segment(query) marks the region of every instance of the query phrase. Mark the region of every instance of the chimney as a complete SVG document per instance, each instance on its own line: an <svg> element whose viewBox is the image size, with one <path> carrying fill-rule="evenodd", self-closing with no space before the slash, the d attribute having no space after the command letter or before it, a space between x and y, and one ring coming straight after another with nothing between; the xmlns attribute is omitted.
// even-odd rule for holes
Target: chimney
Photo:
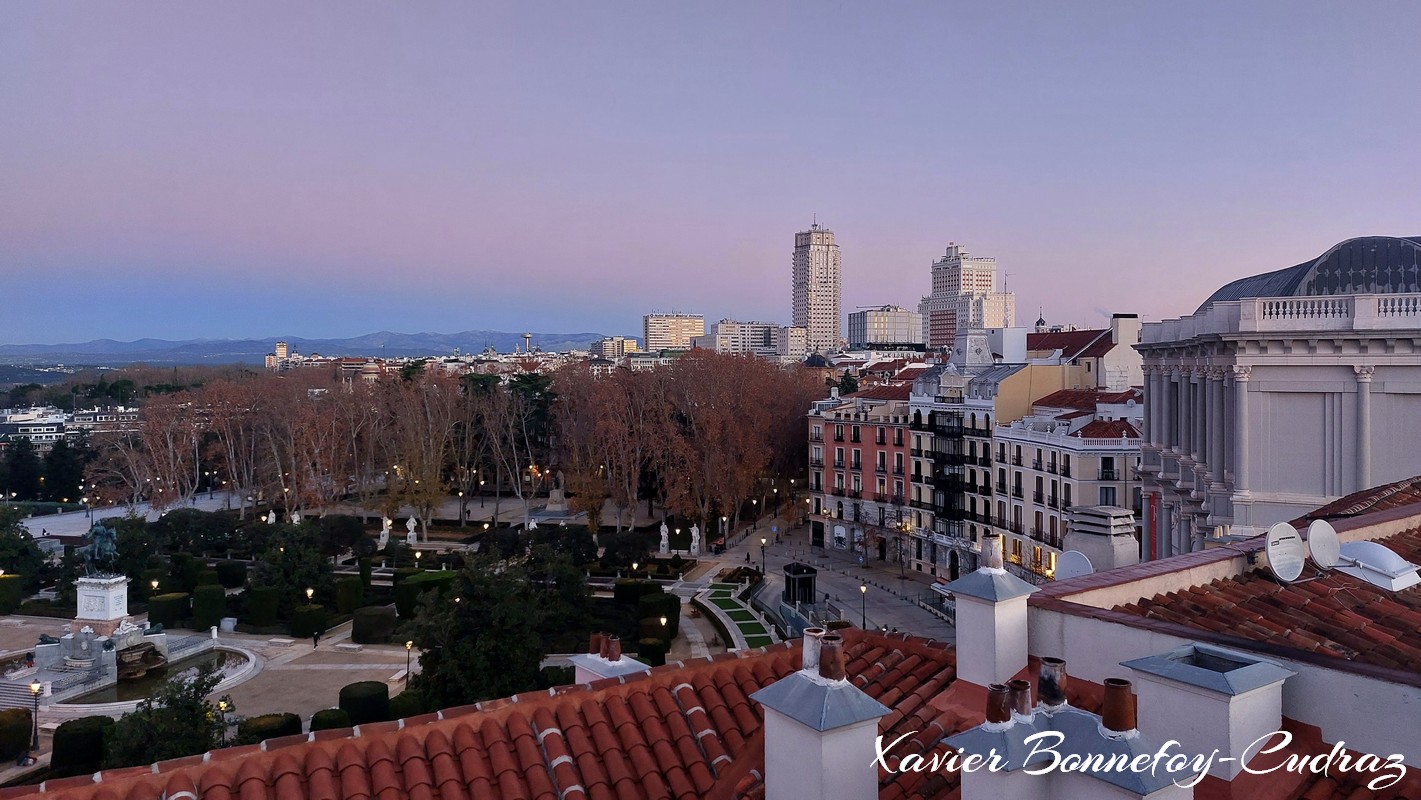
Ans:
<svg viewBox="0 0 1421 800"><path fill-rule="evenodd" d="M1038 589L1002 568L1000 537L989 533L982 538L982 567L944 587L956 597L958 678L983 688L1013 679L1027 664L1027 597Z"/></svg>
<svg viewBox="0 0 1421 800"><path fill-rule="evenodd" d="M588 653L581 653L571 656L568 660L575 670L575 683L584 684L607 678L619 677L649 671L649 667L633 658L622 656L620 638L609 633L595 633L590 637Z"/></svg>
<svg viewBox="0 0 1421 800"><path fill-rule="evenodd" d="M1177 739L1185 752L1208 753L1216 749L1232 760L1214 759L1209 774L1229 782L1243 770L1242 757L1249 744L1282 727L1282 692L1285 681L1296 673L1270 661L1248 654L1196 642L1159 655L1122 662L1132 670L1139 699L1139 724L1142 732L1156 739ZM1189 726L1180 726L1180 719L1189 719Z"/></svg>
<svg viewBox="0 0 1421 800"><path fill-rule="evenodd" d="M1102 709L1102 727L1108 732L1122 735L1137 732L1137 724L1135 700L1130 680L1116 678L1107 678L1104 682L1104 699Z"/></svg>
<svg viewBox="0 0 1421 800"><path fill-rule="evenodd" d="M1049 713L1053 712L1066 705L1068 678L1065 660L1057 657L1042 657L1038 686L1039 699L1044 710Z"/></svg>
<svg viewBox="0 0 1421 800"><path fill-rule="evenodd" d="M993 683L988 688L985 711L986 729L998 731L1011 727L1012 721L1012 710L1011 691L1009 685Z"/></svg>
<svg viewBox="0 0 1421 800"><path fill-rule="evenodd" d="M1140 342L1141 323L1137 314L1117 313L1112 315L1111 324L1111 335L1113 344L1129 347Z"/></svg>
<svg viewBox="0 0 1421 800"><path fill-rule="evenodd" d="M818 669L803 668L751 695L763 707L766 800L878 800L877 746L878 722L889 710L846 679L843 637L830 632L814 637L805 632L806 659L818 638Z"/></svg>
<svg viewBox="0 0 1421 800"><path fill-rule="evenodd" d="M802 669L817 675L819 667L821 647L821 640L826 632L824 628L816 627L810 627L805 630L802 642Z"/></svg>
<svg viewBox="0 0 1421 800"><path fill-rule="evenodd" d="M1017 679L1009 682L1011 714L1013 721L1030 721L1033 715L1032 704L1032 687L1029 681L1022 679Z"/></svg>

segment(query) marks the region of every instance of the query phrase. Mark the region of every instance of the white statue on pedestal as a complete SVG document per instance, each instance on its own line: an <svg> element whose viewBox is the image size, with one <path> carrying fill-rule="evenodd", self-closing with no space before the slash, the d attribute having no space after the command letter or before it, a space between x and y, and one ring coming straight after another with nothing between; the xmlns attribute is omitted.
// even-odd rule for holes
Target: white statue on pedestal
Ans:
<svg viewBox="0 0 1421 800"><path fill-rule="evenodd" d="M290 516L290 520L291 524L295 525L299 525L301 521L301 516L299 512L293 512Z"/></svg>
<svg viewBox="0 0 1421 800"><path fill-rule="evenodd" d="M668 528L664 521L663 522L660 527L660 539L659 550L660 554L665 555L669 553L669 533Z"/></svg>
<svg viewBox="0 0 1421 800"><path fill-rule="evenodd" d="M273 526L276 522L276 516L274 511L269 511L269 512L266 518L266 523Z"/></svg>
<svg viewBox="0 0 1421 800"><path fill-rule="evenodd" d="M693 524L690 529L691 540L690 543L690 556L695 557L699 555L700 547L700 540L701 532L697 525Z"/></svg>
<svg viewBox="0 0 1421 800"><path fill-rule="evenodd" d="M385 517L382 521L382 528L379 535L377 548L381 550L385 549L389 543L391 531L391 520Z"/></svg>
<svg viewBox="0 0 1421 800"><path fill-rule="evenodd" d="M417 542L417 533L416 535L417 521L412 515L407 520L406 525L407 533L406 542L410 545L415 545Z"/></svg>

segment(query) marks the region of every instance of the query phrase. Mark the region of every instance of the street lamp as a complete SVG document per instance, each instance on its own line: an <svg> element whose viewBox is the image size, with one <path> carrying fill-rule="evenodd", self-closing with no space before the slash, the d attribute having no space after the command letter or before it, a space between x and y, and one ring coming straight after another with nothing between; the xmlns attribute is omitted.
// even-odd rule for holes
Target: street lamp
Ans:
<svg viewBox="0 0 1421 800"><path fill-rule="evenodd" d="M410 660L413 644L412 640L406 640L405 647L407 653L405 677L406 684L408 683L410 666Z"/></svg>
<svg viewBox="0 0 1421 800"><path fill-rule="evenodd" d="M640 562L633 561L631 565L631 570L634 575L638 568Z"/></svg>
<svg viewBox="0 0 1421 800"><path fill-rule="evenodd" d="M861 629L866 630L867 626L866 619L866 597L867 587L866 583L861 583L860 587L861 597Z"/></svg>
<svg viewBox="0 0 1421 800"><path fill-rule="evenodd" d="M81 498L81 502L85 507L86 514L87 518L92 519L92 510L89 504L89 498L85 496Z"/></svg>
<svg viewBox="0 0 1421 800"><path fill-rule="evenodd" d="M306 596L308 601L308 604L312 601L314 593L314 588L308 587L305 591Z"/></svg>
<svg viewBox="0 0 1421 800"><path fill-rule="evenodd" d="M766 575L766 554L767 538L762 536L760 540L762 555L762 576Z"/></svg>
<svg viewBox="0 0 1421 800"><path fill-rule="evenodd" d="M663 636L666 632L668 620L668 617L663 614L660 618L661 627L663 631Z"/></svg>
<svg viewBox="0 0 1421 800"><path fill-rule="evenodd" d="M30 683L29 688L33 698L33 709L32 718L33 732L30 752L38 751L39 747L38 714L38 707L40 694L42 689L42 685L37 679Z"/></svg>
<svg viewBox="0 0 1421 800"><path fill-rule="evenodd" d="M150 583L151 588L154 593L158 592L159 583L159 579L152 579Z"/></svg>
<svg viewBox="0 0 1421 800"><path fill-rule="evenodd" d="M220 737L221 743L225 748L226 740L226 736L228 724L227 715L230 705L226 699L219 699L218 706L220 717Z"/></svg>
<svg viewBox="0 0 1421 800"><path fill-rule="evenodd" d="M460 518L460 527L464 527L465 523L465 506L464 493L462 490L458 492L460 506L460 510L459 514Z"/></svg>
<svg viewBox="0 0 1421 800"><path fill-rule="evenodd" d="M479 482L480 490L480 506L482 509L485 505L485 496L483 486L484 488L485 482L482 478Z"/></svg>
<svg viewBox="0 0 1421 800"><path fill-rule="evenodd" d="M415 554L416 566L418 569L420 562L422 555L422 551L416 551Z"/></svg>
<svg viewBox="0 0 1421 800"><path fill-rule="evenodd" d="M774 513L777 517L779 510L779 504L778 487L773 487L774 499Z"/></svg>

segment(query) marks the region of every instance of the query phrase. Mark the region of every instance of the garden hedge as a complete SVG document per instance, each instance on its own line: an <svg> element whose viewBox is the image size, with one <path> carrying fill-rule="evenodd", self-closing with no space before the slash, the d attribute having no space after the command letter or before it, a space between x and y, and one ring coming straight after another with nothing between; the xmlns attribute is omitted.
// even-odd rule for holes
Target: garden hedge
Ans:
<svg viewBox="0 0 1421 800"><path fill-rule="evenodd" d="M415 575L421 574L425 571L416 567L400 567L393 570L392 575L392 585L397 587L405 580Z"/></svg>
<svg viewBox="0 0 1421 800"><path fill-rule="evenodd" d="M164 582L161 588L185 592L189 592L197 585L197 573L204 565L199 564L191 554L178 552L170 556L168 575L170 580Z"/></svg>
<svg viewBox="0 0 1421 800"><path fill-rule="evenodd" d="M358 560L359 570L359 577L364 587L368 587L371 585L373 572L373 563L371 557L363 557Z"/></svg>
<svg viewBox="0 0 1421 800"><path fill-rule="evenodd" d="M445 591L454 581L459 573L451 571L440 571L438 572L425 572L410 576L394 587L395 606L401 619L411 619L417 612L419 597L430 590Z"/></svg>
<svg viewBox="0 0 1421 800"><path fill-rule="evenodd" d="M361 605L365 583L360 578L355 576L341 577L336 582L336 603L338 614L351 614Z"/></svg>
<svg viewBox="0 0 1421 800"><path fill-rule="evenodd" d="M9 574L0 577L0 615L6 615L14 613L20 606L23 601L23 577L19 575Z"/></svg>
<svg viewBox="0 0 1421 800"><path fill-rule="evenodd" d="M662 587L654 582L635 579L621 579L614 584L613 597L616 602L632 605L636 604L644 595L663 593Z"/></svg>
<svg viewBox="0 0 1421 800"><path fill-rule="evenodd" d="M221 619L226 614L226 591L221 585L200 585L194 590L192 608L192 614L195 628L199 630L205 630L220 623Z"/></svg>
<svg viewBox="0 0 1421 800"><path fill-rule="evenodd" d="M175 592L160 595L150 598L148 608L149 625L162 624L165 629L175 627L190 616L190 596L186 593Z"/></svg>
<svg viewBox="0 0 1421 800"><path fill-rule="evenodd" d="M388 642L397 625L397 619L395 610L386 606L370 606L358 609L354 612L351 638L354 643L363 644L380 644Z"/></svg>
<svg viewBox="0 0 1421 800"><path fill-rule="evenodd" d="M89 774L99 771L103 754L105 732L115 724L114 718L100 715L71 719L59 725L53 736L53 751L51 759L51 767L65 776Z"/></svg>
<svg viewBox="0 0 1421 800"><path fill-rule="evenodd" d="M246 563L234 560L219 561L215 568L219 582L223 587L230 589L240 588L245 584L248 570Z"/></svg>
<svg viewBox="0 0 1421 800"><path fill-rule="evenodd" d="M0 760L11 760L28 751L31 742L32 730L31 710L27 708L0 709Z"/></svg>
<svg viewBox="0 0 1421 800"><path fill-rule="evenodd" d="M416 693L406 690L390 699L389 705L389 718L393 720L407 719L424 713L424 703L422 698Z"/></svg>
<svg viewBox="0 0 1421 800"><path fill-rule="evenodd" d="M196 575L196 586L220 585L220 579L218 574L215 569L210 569L199 570Z"/></svg>
<svg viewBox="0 0 1421 800"><path fill-rule="evenodd" d="M641 661L653 667L662 665L666 663L667 644L660 638L641 638L638 643L637 658Z"/></svg>
<svg viewBox="0 0 1421 800"><path fill-rule="evenodd" d="M269 739L284 736L302 734L302 721L295 713L272 713L243 719L238 723L238 737L240 742L253 744Z"/></svg>
<svg viewBox="0 0 1421 800"><path fill-rule="evenodd" d="M290 626L292 636L299 638L306 638L325 631L326 627L326 611L323 605L316 604L297 606L293 611Z"/></svg>
<svg viewBox="0 0 1421 800"><path fill-rule="evenodd" d="M279 593L276 587L258 587L247 590L245 604L247 615L247 623L256 627L269 627L276 624L279 601Z"/></svg>
<svg viewBox="0 0 1421 800"><path fill-rule="evenodd" d="M658 594L643 595L638 602L638 612L641 617L646 618L658 619L662 616L668 617L665 633L666 638L673 639L678 635L681 606L681 598L676 595L662 592Z"/></svg>
<svg viewBox="0 0 1421 800"><path fill-rule="evenodd" d="M327 708L314 713L310 722L310 730L315 731L331 729L340 729L352 727L350 716L345 710L338 708Z"/></svg>
<svg viewBox="0 0 1421 800"><path fill-rule="evenodd" d="M339 692L339 708L347 713L352 725L358 725L389 720L390 702L387 684L379 681L363 681L346 685Z"/></svg>

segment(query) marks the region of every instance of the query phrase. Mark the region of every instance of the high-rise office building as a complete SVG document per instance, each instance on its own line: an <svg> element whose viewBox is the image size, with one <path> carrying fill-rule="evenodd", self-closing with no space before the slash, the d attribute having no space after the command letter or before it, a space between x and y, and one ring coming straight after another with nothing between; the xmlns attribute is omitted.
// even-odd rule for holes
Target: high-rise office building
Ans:
<svg viewBox="0 0 1421 800"><path fill-rule="evenodd" d="M646 350L652 352L663 350L690 349L692 337L705 335L704 315L671 313L673 314L648 314L643 317L643 342Z"/></svg>
<svg viewBox="0 0 1421 800"><path fill-rule="evenodd" d="M996 290L996 259L985 257L971 257L963 246L950 243L944 256L932 264L932 293L920 301L919 312L922 316L923 338L929 348L952 348L959 329L1011 327L1014 316L1015 299L1013 294Z"/></svg>
<svg viewBox="0 0 1421 800"><path fill-rule="evenodd" d="M841 336L841 262L839 248L835 242L834 233L815 223L809 230L796 233L793 257L793 326L807 328L807 346L812 352L828 352L839 348Z"/></svg>
<svg viewBox="0 0 1421 800"><path fill-rule="evenodd" d="M890 306L853 312L848 315L848 336L851 347L910 347L923 345L922 319L920 314L901 307Z"/></svg>

